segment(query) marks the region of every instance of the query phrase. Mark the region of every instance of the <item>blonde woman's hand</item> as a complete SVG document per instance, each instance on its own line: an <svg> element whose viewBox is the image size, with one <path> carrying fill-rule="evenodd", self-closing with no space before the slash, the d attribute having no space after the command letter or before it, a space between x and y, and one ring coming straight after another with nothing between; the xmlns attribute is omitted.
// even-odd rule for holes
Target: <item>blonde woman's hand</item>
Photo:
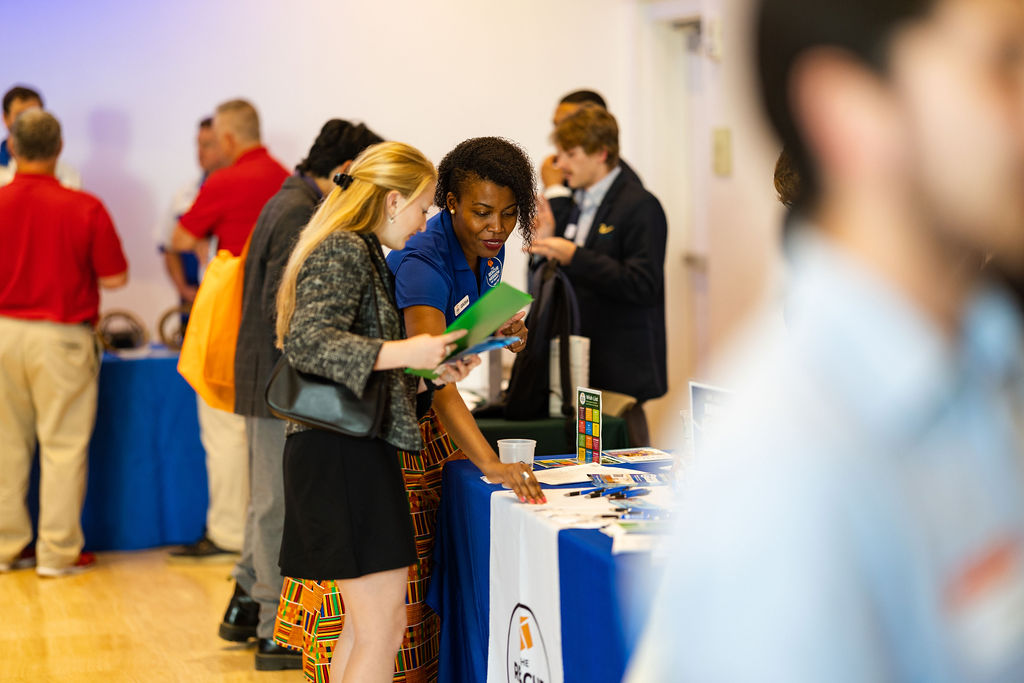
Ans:
<svg viewBox="0 0 1024 683"><path fill-rule="evenodd" d="M403 341L404 366L416 369L433 369L438 367L446 357L456 349L456 341L467 334L467 330L457 330L457 331L437 336L425 334L418 335Z"/></svg>
<svg viewBox="0 0 1024 683"><path fill-rule="evenodd" d="M475 368L481 364L481 359L479 355L474 355L467 358L451 363L445 363L436 368L434 372L438 375L437 379L432 380L433 384L440 386L461 381Z"/></svg>

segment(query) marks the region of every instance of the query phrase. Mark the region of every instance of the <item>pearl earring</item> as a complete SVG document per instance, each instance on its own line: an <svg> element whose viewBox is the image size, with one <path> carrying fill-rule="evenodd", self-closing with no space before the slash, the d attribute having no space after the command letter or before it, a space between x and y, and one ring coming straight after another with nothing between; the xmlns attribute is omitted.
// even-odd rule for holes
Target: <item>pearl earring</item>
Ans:
<svg viewBox="0 0 1024 683"><path fill-rule="evenodd" d="M455 211L454 209L450 209L450 212L453 217L455 215Z"/></svg>

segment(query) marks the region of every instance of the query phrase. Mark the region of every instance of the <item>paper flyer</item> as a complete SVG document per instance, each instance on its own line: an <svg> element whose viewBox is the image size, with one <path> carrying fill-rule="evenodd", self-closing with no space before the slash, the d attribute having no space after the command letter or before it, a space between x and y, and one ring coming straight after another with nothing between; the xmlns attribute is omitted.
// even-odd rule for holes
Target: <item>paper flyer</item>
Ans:
<svg viewBox="0 0 1024 683"><path fill-rule="evenodd" d="M647 473L623 474L615 473L613 474L592 474L590 477L595 486L649 485L663 485L668 483L668 479L663 474Z"/></svg>
<svg viewBox="0 0 1024 683"><path fill-rule="evenodd" d="M602 451L602 457L606 462L621 463L646 462L667 460L671 460L671 454L662 450L651 447L638 447L609 450Z"/></svg>
<svg viewBox="0 0 1024 683"><path fill-rule="evenodd" d="M578 460L574 458L560 458L558 459L547 459L539 460L535 459L533 466L534 471L552 468L558 468L579 465Z"/></svg>

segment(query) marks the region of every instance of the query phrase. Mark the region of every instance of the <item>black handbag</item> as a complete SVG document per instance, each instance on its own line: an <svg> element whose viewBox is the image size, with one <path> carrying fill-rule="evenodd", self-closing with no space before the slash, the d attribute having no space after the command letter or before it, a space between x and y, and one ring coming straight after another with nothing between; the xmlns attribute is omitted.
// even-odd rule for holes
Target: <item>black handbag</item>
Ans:
<svg viewBox="0 0 1024 683"><path fill-rule="evenodd" d="M294 421L307 426L361 438L372 438L378 435L386 408L388 396L387 373L383 371L372 372L360 400L350 388L328 378L296 370L288 361L286 356L282 355L273 369L265 393L265 399L270 410L277 417ZM380 313L371 281L370 296L381 331ZM371 251L371 261L378 276L380 272ZM389 281L383 279L386 289ZM367 242L368 249L375 247Z"/></svg>

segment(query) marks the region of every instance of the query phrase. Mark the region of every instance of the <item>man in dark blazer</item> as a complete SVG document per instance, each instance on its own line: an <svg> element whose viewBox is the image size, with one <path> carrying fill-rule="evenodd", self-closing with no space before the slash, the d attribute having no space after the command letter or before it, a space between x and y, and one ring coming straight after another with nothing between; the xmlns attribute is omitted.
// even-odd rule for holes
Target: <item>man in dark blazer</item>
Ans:
<svg viewBox="0 0 1024 683"><path fill-rule="evenodd" d="M550 258L558 261L574 286L580 309L582 334L590 339L590 384L595 388L626 394L635 398L638 404L625 415L633 445L650 445L643 403L667 393L664 269L667 223L661 204L633 175L624 173L620 164L617 122L603 107L586 103L557 124L553 137L557 150L556 163L573 192L573 201L542 208L537 221L537 233L530 250L537 258L535 266Z"/></svg>

